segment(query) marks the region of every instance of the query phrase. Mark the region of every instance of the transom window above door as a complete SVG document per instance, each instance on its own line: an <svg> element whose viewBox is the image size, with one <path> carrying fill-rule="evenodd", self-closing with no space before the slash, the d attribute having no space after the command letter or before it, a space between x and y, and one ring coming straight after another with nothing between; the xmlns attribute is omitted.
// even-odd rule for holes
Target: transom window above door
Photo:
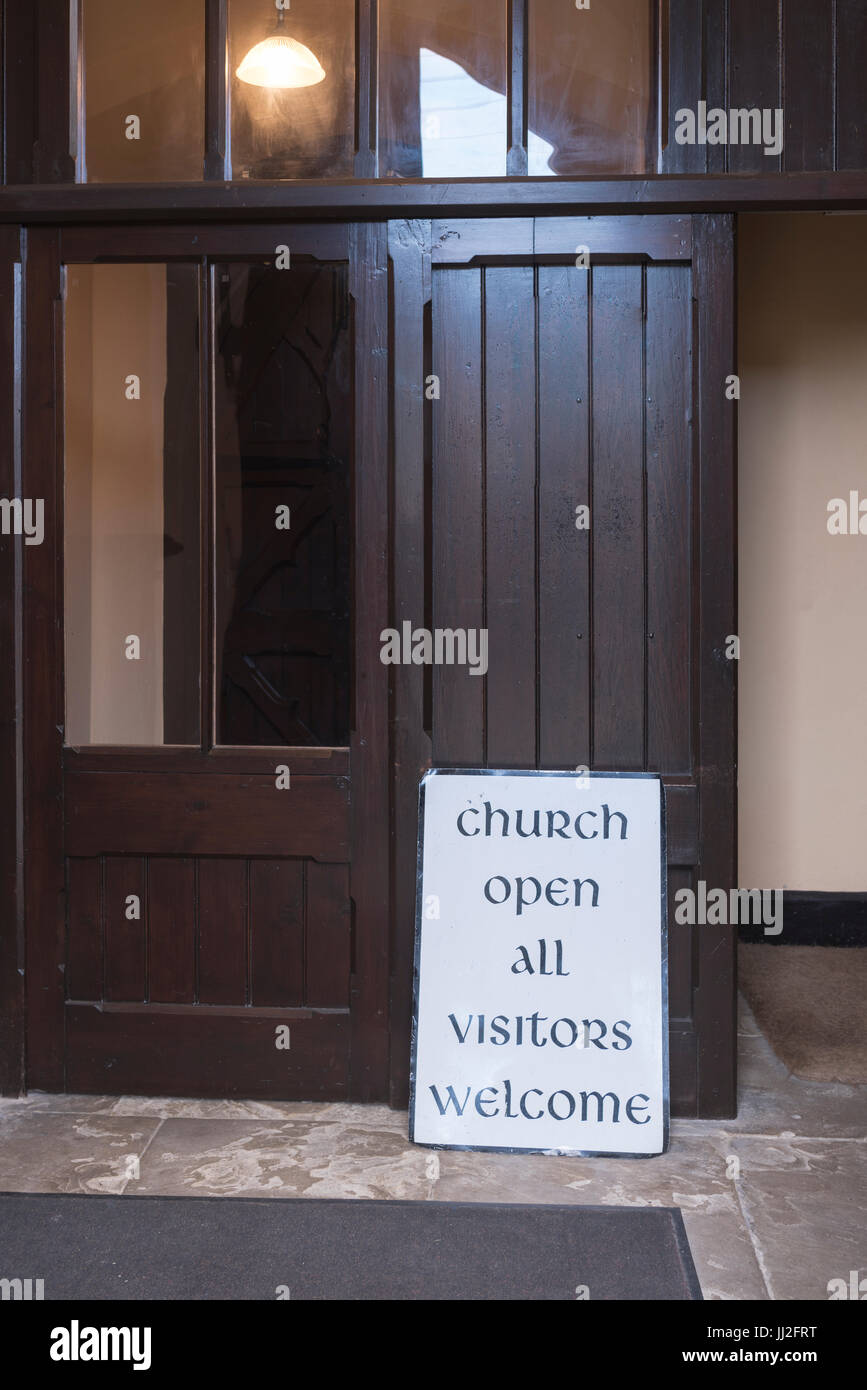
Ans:
<svg viewBox="0 0 867 1390"><path fill-rule="evenodd" d="M168 0L128 6L113 0L78 0L72 102L77 134L76 176L79 182L117 183L360 178L441 178L643 173L657 168L661 61L665 43L667 0L610 0L580 8L570 0L431 0Z"/></svg>

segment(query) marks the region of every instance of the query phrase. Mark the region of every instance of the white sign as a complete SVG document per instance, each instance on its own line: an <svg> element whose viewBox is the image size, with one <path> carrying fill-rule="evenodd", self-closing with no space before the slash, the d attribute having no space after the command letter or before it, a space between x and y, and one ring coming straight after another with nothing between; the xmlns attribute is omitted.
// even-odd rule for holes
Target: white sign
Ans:
<svg viewBox="0 0 867 1390"><path fill-rule="evenodd" d="M664 1153L668 1139L667 988L662 783L653 775L432 770L421 781L416 949L416 983L410 1137L415 1143L439 1147L633 1156Z"/></svg>

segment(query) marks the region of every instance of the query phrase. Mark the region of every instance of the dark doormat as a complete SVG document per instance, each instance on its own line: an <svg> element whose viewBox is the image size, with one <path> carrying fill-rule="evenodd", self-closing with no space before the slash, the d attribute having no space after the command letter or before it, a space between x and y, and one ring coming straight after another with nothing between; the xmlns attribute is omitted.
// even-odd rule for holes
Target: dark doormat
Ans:
<svg viewBox="0 0 867 1390"><path fill-rule="evenodd" d="M352 1200L153 1197L85 1195L0 1194L0 1278L43 1279L45 1300L380 1300L698 1300L702 1298L679 1208L633 1208Z"/></svg>

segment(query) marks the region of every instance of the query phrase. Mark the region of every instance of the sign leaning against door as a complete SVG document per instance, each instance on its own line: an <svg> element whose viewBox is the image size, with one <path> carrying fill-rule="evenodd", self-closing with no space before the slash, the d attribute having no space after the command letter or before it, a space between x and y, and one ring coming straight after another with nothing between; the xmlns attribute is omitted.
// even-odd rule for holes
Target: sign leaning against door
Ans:
<svg viewBox="0 0 867 1390"><path fill-rule="evenodd" d="M566 1152L585 1155L648 1156L663 1153L668 1143L668 1037L664 822L661 780L650 774L434 770L421 782L412 1086L410 1138L432 1147Z"/></svg>

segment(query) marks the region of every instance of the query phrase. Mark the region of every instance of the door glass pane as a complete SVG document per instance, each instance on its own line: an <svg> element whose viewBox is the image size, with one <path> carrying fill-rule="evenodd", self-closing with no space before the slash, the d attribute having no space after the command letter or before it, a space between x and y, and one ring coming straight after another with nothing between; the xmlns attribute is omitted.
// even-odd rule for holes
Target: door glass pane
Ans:
<svg viewBox="0 0 867 1390"><path fill-rule="evenodd" d="M608 0L581 10L563 0L529 0L529 42L528 171L530 175L581 175L595 173L641 173L647 169L647 144L652 118L653 0Z"/></svg>
<svg viewBox="0 0 867 1390"><path fill-rule="evenodd" d="M434 5L425 0L380 0L380 174L385 177L472 177L505 176L507 143L507 70L506 5L504 0L487 0L483 6L466 0L444 0Z"/></svg>
<svg viewBox="0 0 867 1390"><path fill-rule="evenodd" d="M354 155L355 55L355 0L292 0L291 8L278 10L273 0L229 0L229 53L232 177L259 179L313 178L352 174Z"/></svg>
<svg viewBox="0 0 867 1390"><path fill-rule="evenodd" d="M215 267L217 350L215 377L216 475L215 479L216 735L219 744L345 746L349 737L350 497L352 410L348 280L346 265L293 262L291 269L276 269L273 264L222 264Z"/></svg>
<svg viewBox="0 0 867 1390"><path fill-rule="evenodd" d="M204 0L147 0L147 4L121 3L117 0L82 0L86 174L88 182L135 182L195 180L203 177L204 135Z"/></svg>
<svg viewBox="0 0 867 1390"><path fill-rule="evenodd" d="M198 271L193 265L127 264L69 265L65 309L65 621L66 743L130 745L199 744L199 548Z"/></svg>

